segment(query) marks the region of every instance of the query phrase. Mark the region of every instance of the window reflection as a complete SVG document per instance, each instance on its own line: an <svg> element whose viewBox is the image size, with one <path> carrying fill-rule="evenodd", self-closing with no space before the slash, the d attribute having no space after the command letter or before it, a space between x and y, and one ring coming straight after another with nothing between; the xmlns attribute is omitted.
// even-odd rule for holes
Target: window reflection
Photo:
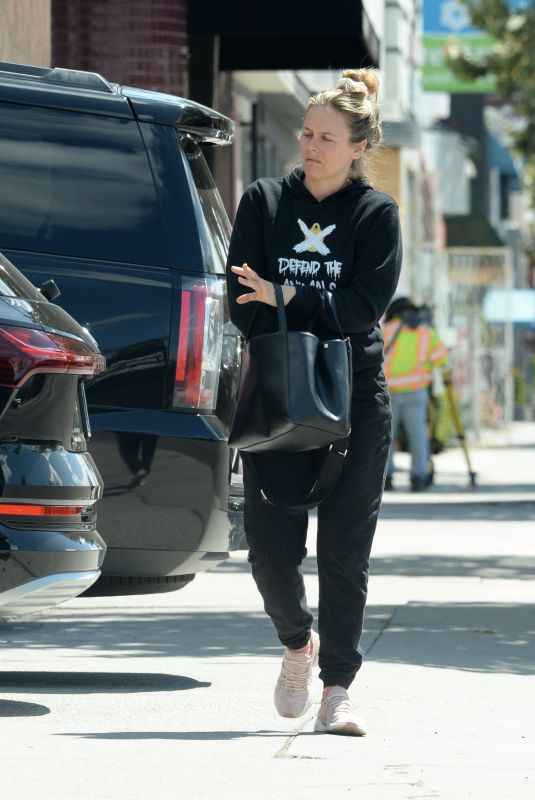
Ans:
<svg viewBox="0 0 535 800"><path fill-rule="evenodd" d="M6 297L18 297L22 298L42 300L42 296L35 286L28 281L13 265L13 264L0 253L0 295Z"/></svg>
<svg viewBox="0 0 535 800"><path fill-rule="evenodd" d="M127 119L0 103L0 247L146 264L165 264L158 207L151 173L136 122Z"/></svg>
<svg viewBox="0 0 535 800"><path fill-rule="evenodd" d="M225 208L206 161L198 144L185 136L180 138L182 147L187 159L197 191L206 228L211 263L207 265L213 272L224 274L226 270L226 263L231 231L231 225Z"/></svg>

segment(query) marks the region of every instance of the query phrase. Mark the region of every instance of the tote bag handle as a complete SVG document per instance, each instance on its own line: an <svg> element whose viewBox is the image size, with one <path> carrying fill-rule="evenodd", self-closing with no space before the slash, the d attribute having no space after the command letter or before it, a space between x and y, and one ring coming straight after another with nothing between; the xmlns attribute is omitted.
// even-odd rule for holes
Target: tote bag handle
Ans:
<svg viewBox="0 0 535 800"><path fill-rule="evenodd" d="M277 312L278 330L283 330L286 336L287 333L287 324L285 307L281 284L273 283L277 304L276 308ZM330 311L334 320L336 327L341 339L345 339L340 323L333 299L329 306ZM256 302L244 339L248 340L251 329L255 318L262 303Z"/></svg>

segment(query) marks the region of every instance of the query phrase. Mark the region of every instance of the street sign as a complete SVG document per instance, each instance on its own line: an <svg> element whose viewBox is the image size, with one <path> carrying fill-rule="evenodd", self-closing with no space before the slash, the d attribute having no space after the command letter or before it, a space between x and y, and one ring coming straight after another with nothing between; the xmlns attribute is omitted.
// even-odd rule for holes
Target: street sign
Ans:
<svg viewBox="0 0 535 800"><path fill-rule="evenodd" d="M464 81L456 76L447 63L446 52L459 49L478 62L495 44L496 40L486 32L472 26L468 9L460 0L423 0L423 37L424 63L422 80L424 91L444 91L450 93L490 93L496 91L496 82L493 75L482 76L472 81ZM526 0L509 0L509 6L512 11L521 11L526 5Z"/></svg>

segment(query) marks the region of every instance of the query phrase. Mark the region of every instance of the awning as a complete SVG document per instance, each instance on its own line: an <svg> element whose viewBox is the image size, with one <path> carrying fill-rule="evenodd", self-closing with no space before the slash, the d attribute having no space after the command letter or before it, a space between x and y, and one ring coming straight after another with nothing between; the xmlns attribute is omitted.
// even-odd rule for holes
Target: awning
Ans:
<svg viewBox="0 0 535 800"><path fill-rule="evenodd" d="M503 246L503 242L483 212L477 208L473 208L470 214L446 216L445 219L447 234L447 247L458 247L493 248Z"/></svg>
<svg viewBox="0 0 535 800"><path fill-rule="evenodd" d="M319 0L308 0L304 2L289 2L285 0L272 0L267 4L249 3L225 3L220 0L188 0L188 32L190 36L218 36L220 49L219 70L337 69L345 67L379 66L380 43L371 20L358 0L331 0L327 5Z"/></svg>

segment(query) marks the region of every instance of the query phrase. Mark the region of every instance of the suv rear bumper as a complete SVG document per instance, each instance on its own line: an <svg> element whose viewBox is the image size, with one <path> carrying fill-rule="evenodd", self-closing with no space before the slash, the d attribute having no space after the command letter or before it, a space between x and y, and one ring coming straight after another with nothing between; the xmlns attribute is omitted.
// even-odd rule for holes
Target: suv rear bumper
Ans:
<svg viewBox="0 0 535 800"><path fill-rule="evenodd" d="M92 570L83 572L64 572L53 574L38 578L0 593L0 619L7 619L18 616L34 614L52 608L77 596L89 587L96 581L100 574L100 570Z"/></svg>
<svg viewBox="0 0 535 800"><path fill-rule="evenodd" d="M215 552L163 550L159 551L127 548L108 548L105 563L105 574L116 576L132 576L155 577L175 575L182 575L202 572L212 568L228 559L229 555L228 551Z"/></svg>
<svg viewBox="0 0 535 800"><path fill-rule="evenodd" d="M97 579L104 557L106 547L101 537L94 529L89 531L79 530L68 531L16 529L0 523L0 607L4 598L9 592L22 590L37 580L47 579L60 574L93 574Z"/></svg>

